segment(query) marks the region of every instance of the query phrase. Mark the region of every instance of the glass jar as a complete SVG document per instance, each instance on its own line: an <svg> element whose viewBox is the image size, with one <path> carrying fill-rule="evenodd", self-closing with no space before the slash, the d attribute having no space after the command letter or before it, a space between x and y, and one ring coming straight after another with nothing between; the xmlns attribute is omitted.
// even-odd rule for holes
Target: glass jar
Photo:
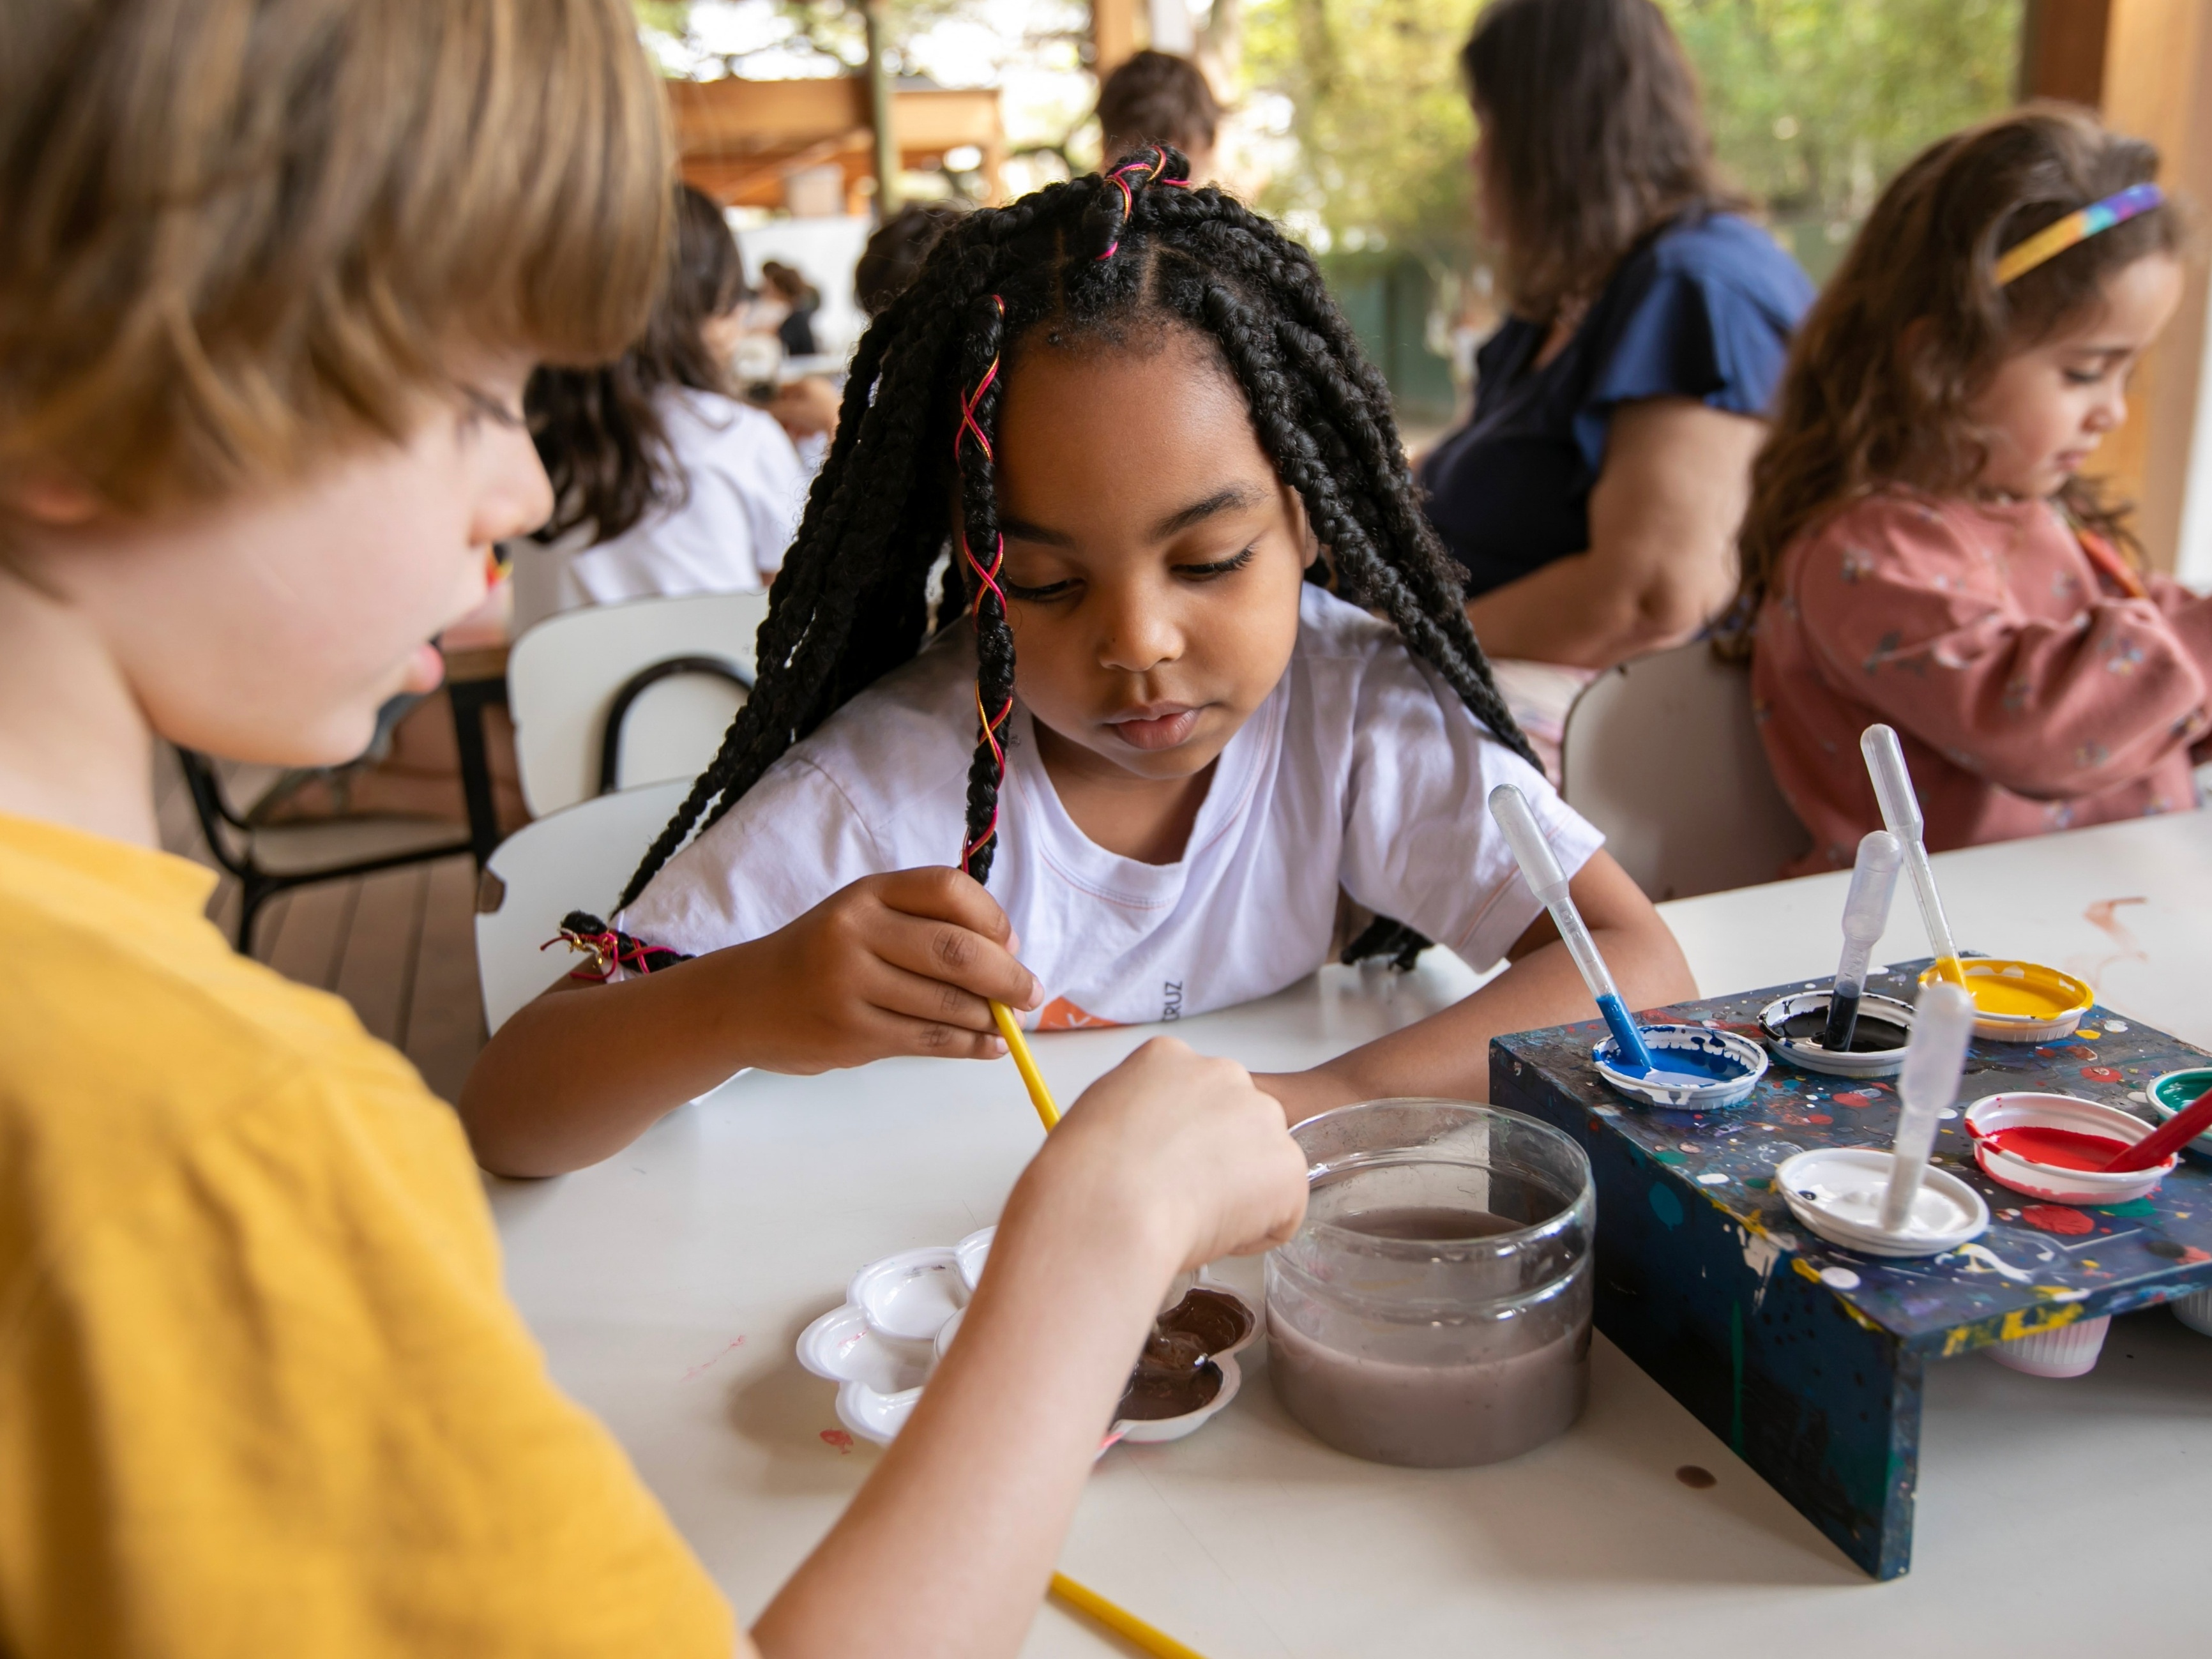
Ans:
<svg viewBox="0 0 2212 1659"><path fill-rule="evenodd" d="M1351 1105L1305 1121L1292 1132L1309 1158L1310 1208L1298 1234L1265 1259L1266 1309L1272 1385L1291 1416L1329 1445L1367 1460L1420 1467L1461 1467L1510 1459L1557 1436L1577 1419L1587 1396L1595 1192L1588 1158L1570 1137L1522 1113L1448 1100L1394 1099Z"/></svg>

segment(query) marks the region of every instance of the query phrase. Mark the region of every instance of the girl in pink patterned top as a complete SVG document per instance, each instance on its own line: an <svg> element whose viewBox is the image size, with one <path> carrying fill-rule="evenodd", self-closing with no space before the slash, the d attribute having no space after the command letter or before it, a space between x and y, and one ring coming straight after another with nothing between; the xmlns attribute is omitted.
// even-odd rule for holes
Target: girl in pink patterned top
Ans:
<svg viewBox="0 0 2212 1659"><path fill-rule="evenodd" d="M1742 533L1742 588L1735 616L1750 623L1755 710L1778 781L1814 838L1796 872L1848 866L1859 837L1881 823L1857 746L1864 726L1886 720L1900 732L1936 850L2196 805L2191 753L2212 729L2212 601L2138 569L2121 517L2078 471L2124 415L2126 376L2179 303L2178 213L2152 183L2157 153L2070 110L2021 112L1938 143L1899 174L1801 331Z"/></svg>

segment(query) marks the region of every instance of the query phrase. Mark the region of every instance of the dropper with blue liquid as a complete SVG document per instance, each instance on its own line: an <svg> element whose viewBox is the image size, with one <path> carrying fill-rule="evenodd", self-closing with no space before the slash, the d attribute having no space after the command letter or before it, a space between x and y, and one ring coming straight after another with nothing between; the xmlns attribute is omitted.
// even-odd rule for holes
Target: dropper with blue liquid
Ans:
<svg viewBox="0 0 2212 1659"><path fill-rule="evenodd" d="M1612 1035L1620 1056L1619 1071L1638 1078L1673 1077L1705 1085L1713 1080L1709 1074L1655 1063L1569 893L1569 884L1521 792L1512 785L1499 785L1488 796L1489 807L1511 848L1522 875L1551 915Z"/></svg>

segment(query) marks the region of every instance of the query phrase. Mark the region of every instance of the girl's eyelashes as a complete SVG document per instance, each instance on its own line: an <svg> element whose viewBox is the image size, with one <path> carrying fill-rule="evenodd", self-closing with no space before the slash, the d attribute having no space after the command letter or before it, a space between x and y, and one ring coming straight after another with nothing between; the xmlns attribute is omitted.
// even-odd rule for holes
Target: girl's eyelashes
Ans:
<svg viewBox="0 0 2212 1659"><path fill-rule="evenodd" d="M1230 558L1206 562L1180 565L1176 568L1178 573L1187 577L1206 580L1230 574L1245 568L1253 561L1256 546L1255 543Z"/></svg>
<svg viewBox="0 0 2212 1659"><path fill-rule="evenodd" d="M1000 586L1008 598L1029 603L1044 602L1061 596L1073 590L1076 584L1071 580L1064 580L1039 586L1025 586L1013 582L1001 573L1000 579Z"/></svg>
<svg viewBox="0 0 2212 1659"><path fill-rule="evenodd" d="M1189 580L1205 581L1239 571L1250 564L1255 554L1256 544L1228 558L1204 562L1182 564L1173 567L1176 574ZM1066 579L1037 586L1027 586L1012 581L1001 572L1000 586L1009 599L1025 603L1046 603L1068 595L1081 585L1077 579Z"/></svg>

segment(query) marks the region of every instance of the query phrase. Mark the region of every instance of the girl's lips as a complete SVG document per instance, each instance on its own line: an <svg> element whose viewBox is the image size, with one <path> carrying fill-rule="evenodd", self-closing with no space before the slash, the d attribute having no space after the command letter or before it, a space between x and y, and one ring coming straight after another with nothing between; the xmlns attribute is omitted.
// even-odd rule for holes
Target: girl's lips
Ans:
<svg viewBox="0 0 2212 1659"><path fill-rule="evenodd" d="M1161 750L1174 748L1188 739L1195 726L1199 711L1190 708L1172 708L1159 714L1143 718L1127 718L1108 720L1108 726L1121 739L1133 748L1147 750Z"/></svg>

